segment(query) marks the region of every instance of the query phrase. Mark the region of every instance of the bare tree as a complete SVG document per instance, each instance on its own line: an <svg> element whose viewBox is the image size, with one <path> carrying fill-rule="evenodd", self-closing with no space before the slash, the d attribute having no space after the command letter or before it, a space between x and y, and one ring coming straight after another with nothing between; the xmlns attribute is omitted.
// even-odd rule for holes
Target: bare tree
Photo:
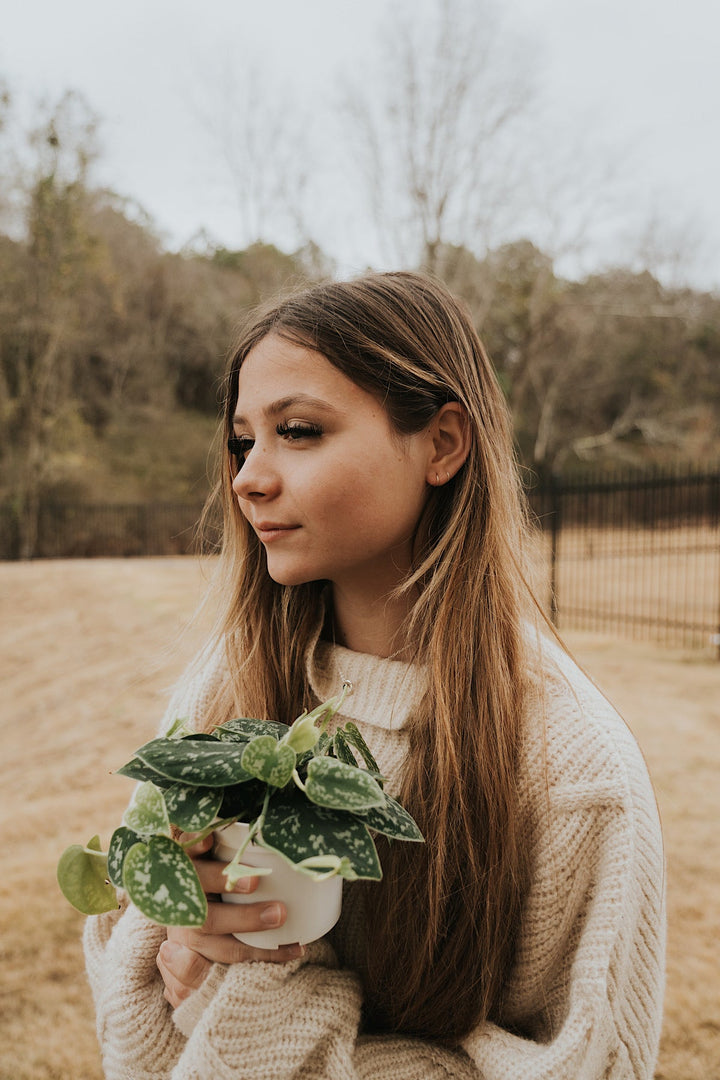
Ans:
<svg viewBox="0 0 720 1080"><path fill-rule="evenodd" d="M640 270L647 270L666 285L672 288L680 288L700 272L702 276L704 262L710 263L714 253L713 237L699 215L695 212L675 207L675 211L650 207L646 217L633 227L626 229L625 242L625 264Z"/></svg>
<svg viewBox="0 0 720 1080"><path fill-rule="evenodd" d="M267 68L256 61L240 65L228 58L213 83L204 82L204 101L195 101L194 109L222 165L221 174L227 177L240 218L241 248L257 242L299 247L310 241L306 201L312 155L309 146L310 125L296 96L276 78L270 79Z"/></svg>
<svg viewBox="0 0 720 1080"><path fill-rule="evenodd" d="M16 181L22 195L23 235L15 244L12 273L5 281L9 283L8 312L15 315L1 343L5 423L12 434L13 453L16 463L14 489L21 531L21 557L31 557L34 548L40 492L47 461L47 448L72 396L72 338L82 322L82 303L78 296L91 271L94 245L83 222L88 200L87 174L95 153L96 119L80 96L68 91L55 106L44 107L42 119L30 137L30 157L26 173Z"/></svg>
<svg viewBox="0 0 720 1080"><path fill-rule="evenodd" d="M712 393L706 391L712 386L713 342L702 339L711 325L705 311L695 312L695 297L684 292L667 290L647 272L636 276L624 270L591 277L582 283L566 284L559 294L554 318L555 340L537 353L531 366L523 405L526 419L534 430L533 461L539 465L557 469L573 458L580 461L617 460L636 461L646 459L648 452L682 454L698 443L703 427L714 428Z"/></svg>
<svg viewBox="0 0 720 1080"><path fill-rule="evenodd" d="M518 41L505 32L493 0L434 0L428 12L427 5L399 8L381 31L381 44L371 72L362 72L362 82L349 87L343 108L348 134L348 152L358 165L369 197L372 216L384 246L384 259L439 271L442 251L455 244L484 251L504 211L512 202L511 189L522 183L513 158L513 134L533 98L531 67Z"/></svg>

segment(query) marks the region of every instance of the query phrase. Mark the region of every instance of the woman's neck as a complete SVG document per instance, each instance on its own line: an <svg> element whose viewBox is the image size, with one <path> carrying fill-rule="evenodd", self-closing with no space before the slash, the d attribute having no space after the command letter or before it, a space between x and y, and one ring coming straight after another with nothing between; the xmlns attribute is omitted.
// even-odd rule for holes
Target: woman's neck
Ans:
<svg viewBox="0 0 720 1080"><path fill-rule="evenodd" d="M373 598L349 592L333 585L332 598L332 613L330 632L334 642L354 651L387 658L410 660L403 630L411 605L409 598L391 599L387 596Z"/></svg>

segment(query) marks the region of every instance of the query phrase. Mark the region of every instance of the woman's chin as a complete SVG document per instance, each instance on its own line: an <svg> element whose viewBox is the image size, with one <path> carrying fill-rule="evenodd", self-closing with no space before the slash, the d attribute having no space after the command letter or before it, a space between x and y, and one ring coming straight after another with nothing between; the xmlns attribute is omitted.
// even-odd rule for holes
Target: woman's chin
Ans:
<svg viewBox="0 0 720 1080"><path fill-rule="evenodd" d="M272 565L268 563L267 570L268 574L273 581L280 585L287 586L296 586L305 584L319 579L319 575L313 574L308 571L303 572L302 568L296 568L277 566Z"/></svg>

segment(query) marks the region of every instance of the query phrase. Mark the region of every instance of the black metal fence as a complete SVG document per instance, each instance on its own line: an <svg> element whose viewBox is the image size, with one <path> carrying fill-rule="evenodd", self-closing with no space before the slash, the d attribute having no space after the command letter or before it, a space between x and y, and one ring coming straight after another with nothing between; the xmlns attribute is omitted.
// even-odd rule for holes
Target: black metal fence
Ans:
<svg viewBox="0 0 720 1080"><path fill-rule="evenodd" d="M618 476L551 477L527 491L538 526L533 554L536 591L560 629L583 629L657 641L670 645L693 648L720 647L720 468L703 472L636 473ZM202 508L197 504L102 505L42 503L38 521L34 558L58 558L189 554L197 551L196 526ZM0 559L19 558L20 549L18 521L9 507L0 507Z"/></svg>
<svg viewBox="0 0 720 1080"><path fill-rule="evenodd" d="M706 472L635 473L622 476L586 477L576 480L552 477L528 493L539 527L536 584L558 628L594 630L688 648L720 647L720 469Z"/></svg>
<svg viewBox="0 0 720 1080"><path fill-rule="evenodd" d="M72 558L182 555L197 552L196 529L203 505L178 503L104 504L42 502L40 507L32 558ZM20 558L20 526L17 515L10 506L0 506L0 559Z"/></svg>

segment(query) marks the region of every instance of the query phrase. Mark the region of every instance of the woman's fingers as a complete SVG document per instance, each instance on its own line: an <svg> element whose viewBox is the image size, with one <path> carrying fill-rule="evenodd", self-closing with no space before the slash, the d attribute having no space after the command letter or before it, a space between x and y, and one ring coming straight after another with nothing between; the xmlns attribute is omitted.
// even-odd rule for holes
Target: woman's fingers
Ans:
<svg viewBox="0 0 720 1080"><path fill-rule="evenodd" d="M208 906L208 917L202 928L167 927L168 939L183 945L209 960L226 964L250 960L286 961L302 955L304 950L293 944L272 950L253 947L239 941L234 935L238 933L255 932L280 927L286 918L286 910L283 904L275 902L242 905L211 902Z"/></svg>
<svg viewBox="0 0 720 1080"><path fill-rule="evenodd" d="M234 934L261 931L279 927L285 922L287 913L283 904L272 901L243 904L212 902L208 903L208 916L202 928L167 927L168 939L183 944L210 960L225 963L232 963L244 960L261 959L275 961L283 961L301 956L304 951L293 944L272 950L255 948L239 941Z"/></svg>
<svg viewBox="0 0 720 1080"><path fill-rule="evenodd" d="M180 943L169 941L162 942L157 958L157 965L165 984L164 996L174 1008L178 1007L190 994L202 984L212 966L209 960Z"/></svg>
<svg viewBox="0 0 720 1080"><path fill-rule="evenodd" d="M208 915L202 930L205 934L231 934L264 931L282 926L288 917L285 905L277 901L265 901L245 904L214 902L208 903Z"/></svg>
<svg viewBox="0 0 720 1080"><path fill-rule="evenodd" d="M286 962L304 955L304 948L298 944L285 945L273 950L253 947L241 942L232 935L203 935L201 931L187 930L187 938L183 939L182 944L208 961L226 964L257 961L270 962Z"/></svg>
<svg viewBox="0 0 720 1080"><path fill-rule="evenodd" d="M203 840L185 849L192 859L204 890L206 894L215 895L225 892L234 892L240 894L247 894L253 892L258 887L259 877L250 877L240 878L234 887L228 889L227 879L222 872L226 864L206 857L214 845L212 836L207 836ZM192 834L180 833L179 840L183 845L193 839Z"/></svg>
<svg viewBox="0 0 720 1080"><path fill-rule="evenodd" d="M232 892L240 894L247 894L253 892L258 886L259 880L257 876L240 878L234 887L228 889L228 881L222 871L227 864L216 860L206 859L194 859L194 865L205 893L211 895Z"/></svg>
<svg viewBox="0 0 720 1080"><path fill-rule="evenodd" d="M210 834L185 849L191 858L196 858L208 852L213 847L213 836ZM197 834L180 832L177 838L179 843L185 845L190 843Z"/></svg>
<svg viewBox="0 0 720 1080"><path fill-rule="evenodd" d="M256 948L239 941L233 934L262 931L279 927L286 921L287 913L284 905L276 901L242 904L224 903L212 900L208 905L208 918L201 929L172 927L167 928L168 940L162 945L157 957L157 965L165 984L165 997L175 1008L203 983L213 962L228 964L251 961L286 962L304 955L304 948L297 944L285 945L277 949ZM258 887L259 877L240 878L232 890L227 890L227 880L222 872L225 864L208 857L212 847L212 837L208 836L185 848L193 861L204 891L211 897L228 892L250 894ZM180 843L187 844L194 838L189 834L180 834Z"/></svg>
<svg viewBox="0 0 720 1080"><path fill-rule="evenodd" d="M239 941L231 935L208 935L190 929L170 927L168 931L168 940L162 943L157 956L157 965L165 985L164 996L175 1009L193 992L200 987L207 976L213 962L228 964L240 962L286 962L304 955L304 948L299 945L288 945L275 950L254 948Z"/></svg>
<svg viewBox="0 0 720 1080"><path fill-rule="evenodd" d="M259 876L252 876L239 878L234 886L229 886L228 880L223 871L227 864L213 860L199 860L195 863L204 891L209 894L233 893L242 894L248 894L254 892L258 887L260 880Z"/></svg>

